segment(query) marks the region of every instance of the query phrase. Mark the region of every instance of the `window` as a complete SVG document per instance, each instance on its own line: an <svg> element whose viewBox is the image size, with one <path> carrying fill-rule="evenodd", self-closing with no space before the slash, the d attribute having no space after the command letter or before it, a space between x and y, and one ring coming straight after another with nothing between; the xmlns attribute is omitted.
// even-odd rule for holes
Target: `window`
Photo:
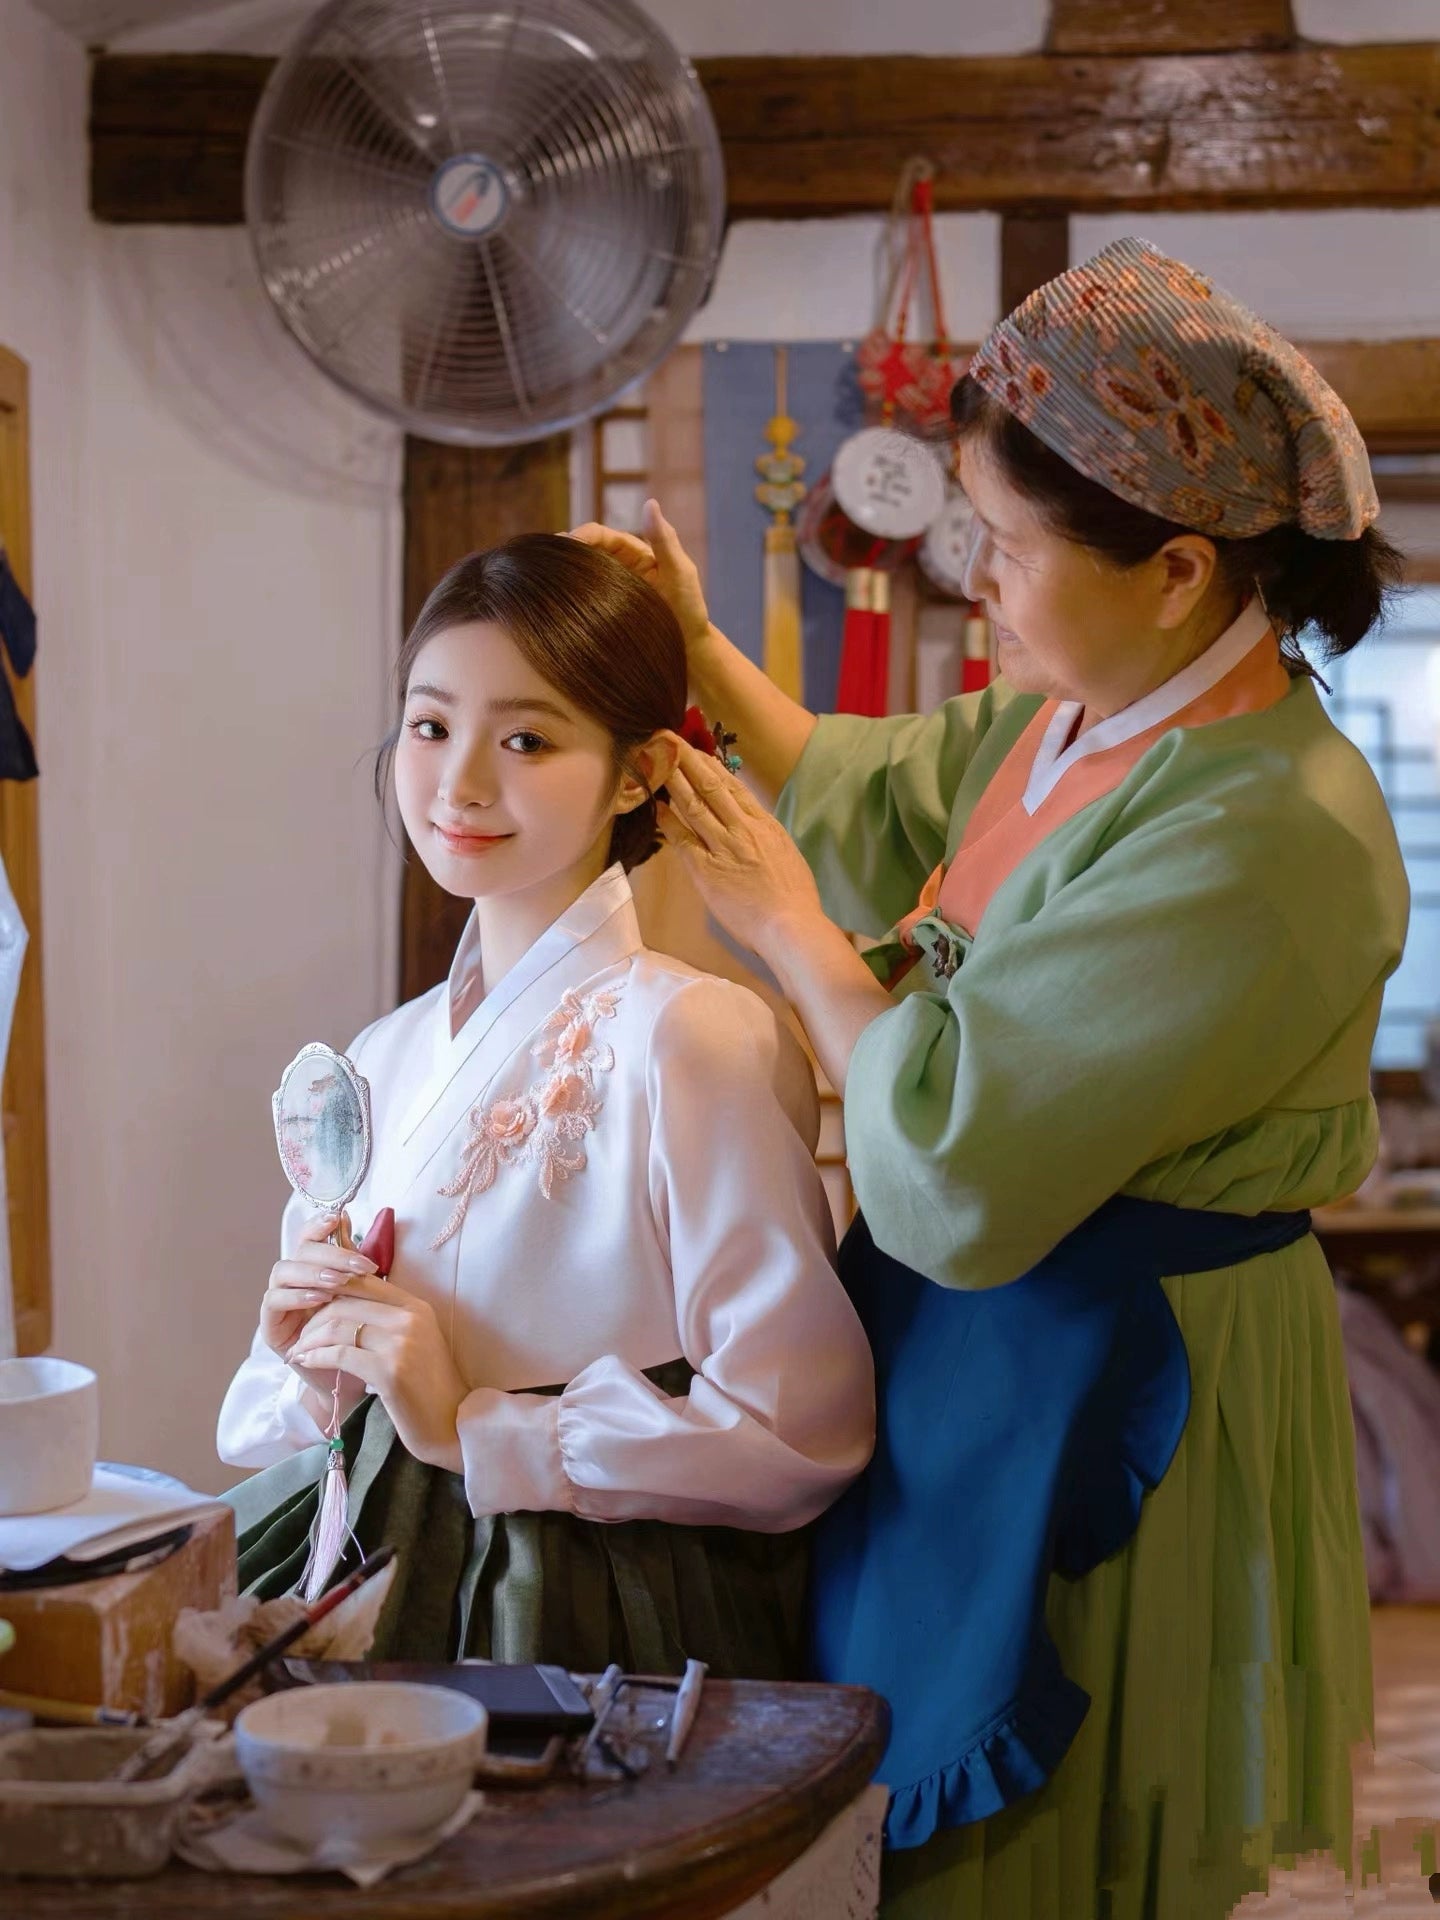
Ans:
<svg viewBox="0 0 1440 1920"><path fill-rule="evenodd" d="M1440 1018L1440 586L1417 586L1405 590L1388 622L1348 656L1323 669L1334 690L1328 705L1337 723L1366 755L1380 782L1396 826L1412 890L1412 917L1405 959L1387 987L1374 1056L1375 1067L1386 1070L1417 1069L1424 1062L1427 1026Z"/></svg>

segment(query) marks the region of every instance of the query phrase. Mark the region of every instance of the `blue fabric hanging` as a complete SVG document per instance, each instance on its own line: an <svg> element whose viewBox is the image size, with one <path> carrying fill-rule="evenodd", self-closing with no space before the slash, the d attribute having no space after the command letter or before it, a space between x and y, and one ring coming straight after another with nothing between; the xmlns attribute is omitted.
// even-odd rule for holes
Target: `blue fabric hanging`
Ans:
<svg viewBox="0 0 1440 1920"><path fill-rule="evenodd" d="M14 575L4 550L0 547L0 638L17 677L24 678L33 666L37 644L36 614ZM38 768L31 739L17 712L7 676L0 671L0 779L24 781L36 778Z"/></svg>
<svg viewBox="0 0 1440 1920"><path fill-rule="evenodd" d="M703 363L705 490L708 553L725 557L723 565L712 563L705 585L712 619L753 660L760 661L763 630L763 563L765 530L770 517L755 499L757 456L766 451L765 429L775 409L775 343L735 342L706 345ZM789 411L801 427L794 450L806 460L805 483L813 487L823 478L840 443L865 423L851 349L845 343L806 341L787 346ZM801 580L805 705L825 712L834 708L844 615L844 591L803 567Z"/></svg>
<svg viewBox="0 0 1440 1920"><path fill-rule="evenodd" d="M862 1217L842 1245L839 1269L870 1337L877 1369L878 1435L872 1466L819 1523L812 1586L813 1655L820 1678L869 1686L890 1701L893 1734L878 1776L893 1790L885 1838L896 1849L923 1844L939 1828L979 1821L1038 1789L1062 1761L1088 1709L1089 1695L1064 1673L1044 1619L1050 1574L1078 1578L1124 1545L1137 1527L1143 1498L1167 1472L1189 1413L1190 1375L1183 1339L1160 1282L1163 1275L1211 1271L1290 1244L1310 1230L1308 1213L1232 1216L1119 1197L1108 1202L1017 1281L978 1292L942 1287L878 1250Z"/></svg>

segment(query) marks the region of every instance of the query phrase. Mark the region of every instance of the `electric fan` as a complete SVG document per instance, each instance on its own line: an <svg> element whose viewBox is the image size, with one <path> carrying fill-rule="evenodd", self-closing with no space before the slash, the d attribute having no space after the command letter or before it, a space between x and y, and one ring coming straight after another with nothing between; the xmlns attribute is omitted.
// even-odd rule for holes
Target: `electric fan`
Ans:
<svg viewBox="0 0 1440 1920"><path fill-rule="evenodd" d="M652 368L675 342L709 288L722 235L724 194L719 138L694 70L632 0L331 0L310 21L268 80L246 154L246 213L262 280L287 328L324 372L355 397L424 438L493 445L531 441L593 415Z"/></svg>

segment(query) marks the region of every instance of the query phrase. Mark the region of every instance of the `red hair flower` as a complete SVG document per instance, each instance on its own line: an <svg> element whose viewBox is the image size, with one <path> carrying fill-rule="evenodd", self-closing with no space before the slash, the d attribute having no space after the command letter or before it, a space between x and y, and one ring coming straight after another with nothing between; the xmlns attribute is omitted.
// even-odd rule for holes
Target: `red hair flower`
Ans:
<svg viewBox="0 0 1440 1920"><path fill-rule="evenodd" d="M713 733L699 706L691 705L686 710L679 731L681 738L697 752L714 755L716 749Z"/></svg>
<svg viewBox="0 0 1440 1920"><path fill-rule="evenodd" d="M698 752L720 759L730 772L738 772L743 762L731 751L738 737L726 731L722 723L710 724L699 707L693 705L687 708L679 730L680 737Z"/></svg>

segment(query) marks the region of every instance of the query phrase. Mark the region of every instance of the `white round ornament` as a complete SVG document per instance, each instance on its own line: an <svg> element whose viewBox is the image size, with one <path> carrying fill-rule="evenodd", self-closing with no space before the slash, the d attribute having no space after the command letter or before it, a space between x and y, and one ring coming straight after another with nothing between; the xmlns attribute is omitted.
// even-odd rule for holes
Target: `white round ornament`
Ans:
<svg viewBox="0 0 1440 1920"><path fill-rule="evenodd" d="M930 583L944 593L959 599L967 599L965 579L970 554L973 547L976 521L973 507L964 493L956 487L950 492L941 509L927 529L917 557L918 564Z"/></svg>
<svg viewBox="0 0 1440 1920"><path fill-rule="evenodd" d="M947 484L941 465L927 445L890 427L873 427L847 438L835 455L830 477L835 497L843 512L858 526L882 539L905 540L920 537L944 505Z"/></svg>

